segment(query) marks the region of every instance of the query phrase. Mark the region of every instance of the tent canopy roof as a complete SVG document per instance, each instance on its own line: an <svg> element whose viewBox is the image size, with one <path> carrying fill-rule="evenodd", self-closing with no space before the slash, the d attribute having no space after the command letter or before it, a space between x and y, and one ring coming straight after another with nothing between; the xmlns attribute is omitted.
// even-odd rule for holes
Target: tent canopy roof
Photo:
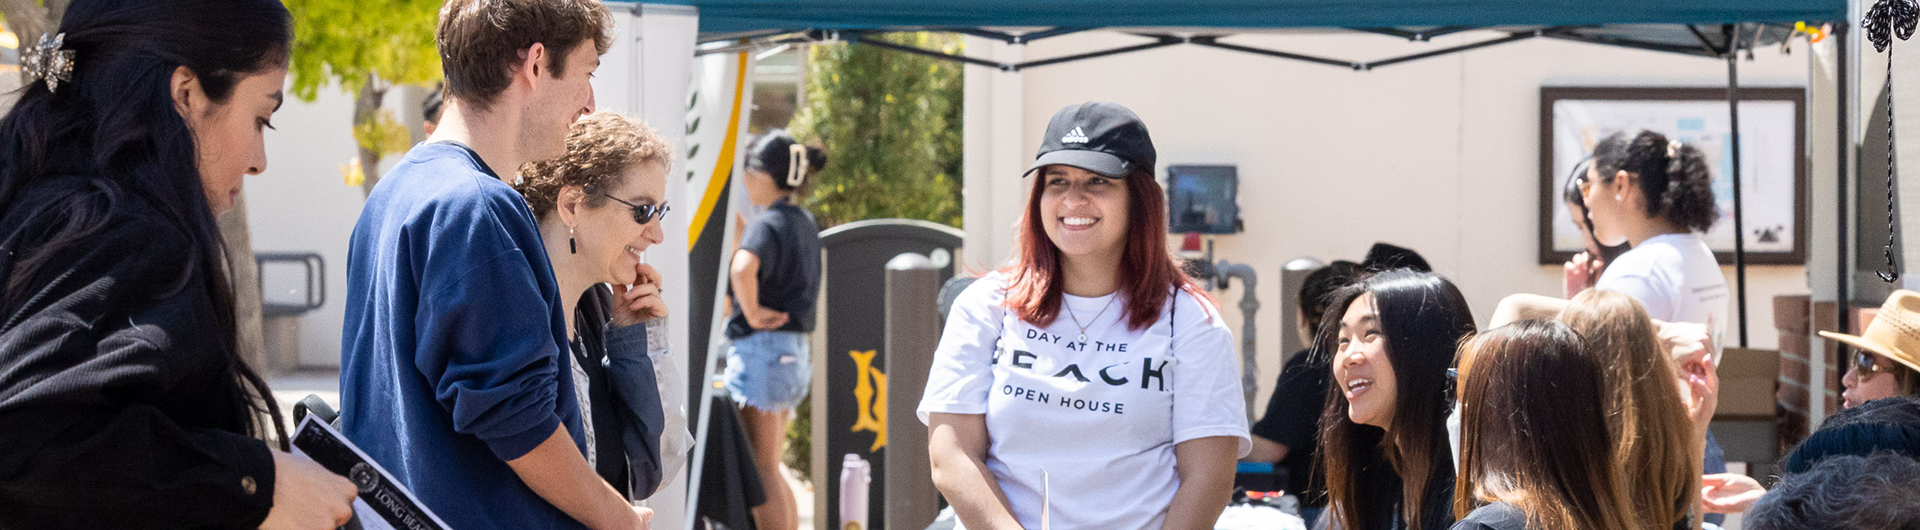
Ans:
<svg viewBox="0 0 1920 530"><path fill-rule="evenodd" d="M698 6L703 34L814 29L850 30L871 29L1030 27L1346 28L1436 26L1586 26L1620 24L1693 24L1827 22L1846 18L1845 0L1107 0L1099 2L1071 0L647 0L652 3Z"/></svg>

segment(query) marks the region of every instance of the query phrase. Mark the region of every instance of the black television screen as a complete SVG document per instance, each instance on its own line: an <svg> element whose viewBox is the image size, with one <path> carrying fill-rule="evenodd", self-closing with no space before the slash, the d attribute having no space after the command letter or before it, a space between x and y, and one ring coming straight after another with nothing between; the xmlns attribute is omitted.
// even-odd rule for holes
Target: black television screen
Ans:
<svg viewBox="0 0 1920 530"><path fill-rule="evenodd" d="M1230 165L1174 165L1168 167L1169 233L1231 234L1241 232L1241 225L1237 200L1237 168Z"/></svg>

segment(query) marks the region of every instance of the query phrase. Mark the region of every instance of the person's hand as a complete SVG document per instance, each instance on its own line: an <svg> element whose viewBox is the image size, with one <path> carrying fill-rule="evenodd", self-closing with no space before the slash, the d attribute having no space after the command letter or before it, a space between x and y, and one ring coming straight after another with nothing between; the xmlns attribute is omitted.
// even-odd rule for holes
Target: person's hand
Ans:
<svg viewBox="0 0 1920 530"><path fill-rule="evenodd" d="M1703 475L1701 496L1704 512L1722 514L1743 513L1754 505L1767 491L1755 479L1741 474L1731 473Z"/></svg>
<svg viewBox="0 0 1920 530"><path fill-rule="evenodd" d="M636 264L636 279L634 285L628 286L615 284L610 286L616 297L611 317L613 327L621 327L642 323L653 319L667 316L667 306L661 294L662 275L648 264Z"/></svg>
<svg viewBox="0 0 1920 530"><path fill-rule="evenodd" d="M324 468L306 457L272 450L275 469L273 504L266 518L259 527L263 530L308 530L333 529L346 524L353 517L352 504L358 493L354 483Z"/></svg>
<svg viewBox="0 0 1920 530"><path fill-rule="evenodd" d="M639 519L638 530L649 530L651 520L654 515L654 511L650 508L637 506L632 508Z"/></svg>
<svg viewBox="0 0 1920 530"><path fill-rule="evenodd" d="M1718 374L1709 363L1701 359L1676 366L1682 400L1688 410L1689 417L1694 422L1698 436L1704 438L1707 427L1717 409Z"/></svg>
<svg viewBox="0 0 1920 530"><path fill-rule="evenodd" d="M775 330L786 324L790 318L788 313L774 310L763 306L757 306L754 310L742 309L748 312L746 316L750 326L757 330Z"/></svg>
<svg viewBox="0 0 1920 530"><path fill-rule="evenodd" d="M1713 354L1715 349L1708 325L1678 322L1666 322L1655 320L1656 334L1670 354L1683 403L1687 406L1690 419L1694 422L1697 436L1704 439L1708 425L1717 408L1718 379Z"/></svg>
<svg viewBox="0 0 1920 530"><path fill-rule="evenodd" d="M1702 361L1713 367L1712 355L1715 349L1709 327L1704 324L1681 322L1666 322L1654 320L1656 334L1670 353L1673 360L1680 365Z"/></svg>
<svg viewBox="0 0 1920 530"><path fill-rule="evenodd" d="M1564 298L1570 299L1581 292L1594 286L1604 266L1603 262L1583 251L1574 255L1572 259L1563 264L1563 288Z"/></svg>

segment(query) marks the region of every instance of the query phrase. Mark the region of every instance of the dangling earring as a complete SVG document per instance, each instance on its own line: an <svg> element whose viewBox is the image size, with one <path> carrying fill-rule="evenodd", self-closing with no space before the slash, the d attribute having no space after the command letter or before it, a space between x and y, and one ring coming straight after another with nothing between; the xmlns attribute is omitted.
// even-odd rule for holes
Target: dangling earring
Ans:
<svg viewBox="0 0 1920 530"><path fill-rule="evenodd" d="M577 254L577 244L574 237L574 229L570 227L569 230L569 246L570 254Z"/></svg>

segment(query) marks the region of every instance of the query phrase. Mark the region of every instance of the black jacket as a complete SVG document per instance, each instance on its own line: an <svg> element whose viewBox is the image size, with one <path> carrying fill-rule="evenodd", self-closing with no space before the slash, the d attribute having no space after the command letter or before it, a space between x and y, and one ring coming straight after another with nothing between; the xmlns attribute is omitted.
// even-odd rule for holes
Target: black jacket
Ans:
<svg viewBox="0 0 1920 530"><path fill-rule="evenodd" d="M623 495L634 500L648 499L663 482L660 451L665 416L652 363L647 350L648 336L645 323L614 328L609 321L615 297L605 284L597 284L585 292L576 306L575 319L576 337L571 344L575 362L588 377L588 416L583 418L593 433L596 471Z"/></svg>
<svg viewBox="0 0 1920 530"><path fill-rule="evenodd" d="M207 269L188 268L189 238L146 202L103 180L66 177L38 184L15 197L0 222L0 283L8 280L24 258L40 250L51 230L71 221L73 205L89 201L109 212L103 229L54 256L15 292L0 290L0 440L0 528L257 528L272 504L275 475L271 453L265 442L247 435L248 415L232 363L222 351Z"/></svg>

